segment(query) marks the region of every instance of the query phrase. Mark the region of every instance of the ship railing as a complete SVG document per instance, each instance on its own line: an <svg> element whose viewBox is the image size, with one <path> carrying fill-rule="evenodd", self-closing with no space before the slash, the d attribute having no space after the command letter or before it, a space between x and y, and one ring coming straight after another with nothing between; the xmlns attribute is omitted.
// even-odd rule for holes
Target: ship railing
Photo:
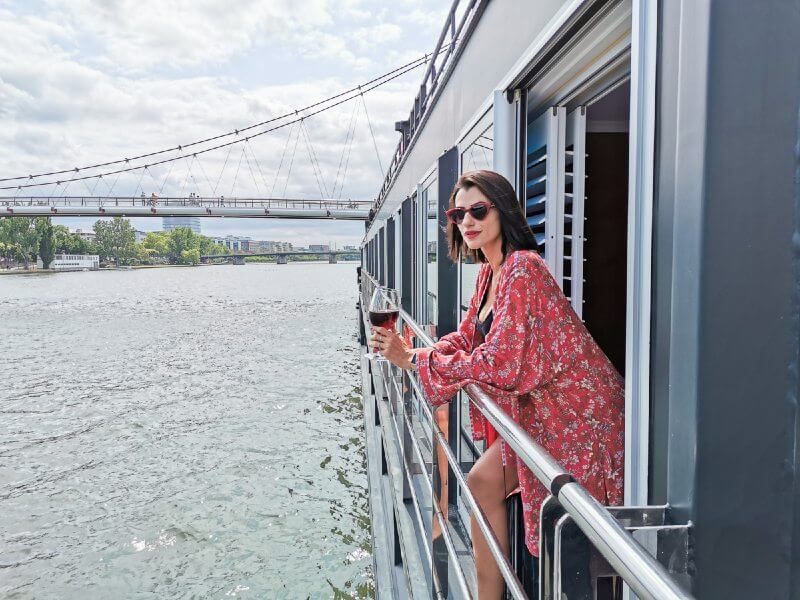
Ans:
<svg viewBox="0 0 800 600"><path fill-rule="evenodd" d="M561 465L485 392L476 383L464 387L468 398L551 494L543 506L551 510L554 503L566 514L605 560L641 600L692 600L693 596L680 586L671 575L631 534L606 506L601 504ZM416 374L381 362L388 376L384 379L402 395L402 387L407 381L421 400L419 404L439 446L444 452L465 503L483 534L492 555L505 581L508 591L513 598L523 600L527 597L513 568L501 547L479 504L469 489L460 464L434 418ZM433 494L432 482L428 481L435 516L439 522L447 551L455 570L462 597L472 597L450 533ZM368 333L369 322L367 309L372 292L379 283L362 267L361 272L361 317ZM410 314L401 309L398 324L408 326L422 347L432 346L435 342ZM416 459L422 462L422 454L416 437L411 435L411 441ZM420 509L417 497L412 497L417 513ZM407 411L403 411L406 424L410 427ZM434 584L438 589L436 573L433 569Z"/></svg>
<svg viewBox="0 0 800 600"><path fill-rule="evenodd" d="M383 184L375 201L375 213L380 209L408 152L411 148L416 133L420 129L433 105L434 100L451 68L467 36L467 32L486 0L453 0L443 27L424 74L407 120L396 123L396 129L401 133L401 138L393 154L385 175Z"/></svg>

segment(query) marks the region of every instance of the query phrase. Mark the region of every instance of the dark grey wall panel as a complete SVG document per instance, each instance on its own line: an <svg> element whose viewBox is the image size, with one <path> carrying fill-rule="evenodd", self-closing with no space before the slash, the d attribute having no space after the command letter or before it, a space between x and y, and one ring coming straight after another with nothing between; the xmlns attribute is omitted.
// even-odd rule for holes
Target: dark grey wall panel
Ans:
<svg viewBox="0 0 800 600"><path fill-rule="evenodd" d="M685 0L662 3L658 162L654 296L653 385L653 495L673 503L679 516L694 521L696 568L695 593L698 598L797 598L797 507L797 368L798 352L796 260L792 242L797 220L796 152L800 104L799 1Z"/></svg>
<svg viewBox="0 0 800 600"><path fill-rule="evenodd" d="M437 330L437 335L441 336L456 330L459 322L457 272L457 265L447 256L446 217L445 213L447 209L450 195L458 179L459 173L459 158L457 148L452 148L438 158L438 176L437 180L438 190L437 243L437 313L438 317Z"/></svg>
<svg viewBox="0 0 800 600"><path fill-rule="evenodd" d="M450 195L459 177L459 156L457 148L452 148L439 157L437 183L438 188L437 231L437 275L438 279L437 294L437 335L441 336L456 330L459 322L458 289L457 265L448 257L445 212L448 208ZM451 448L456 454L460 439L460 417L459 402L455 400L448 405L448 440ZM449 503L455 505L457 501L458 485L452 470L448 467L449 491Z"/></svg>
<svg viewBox="0 0 800 600"><path fill-rule="evenodd" d="M412 309L412 296L413 292L412 279L413 275L411 258L413 250L412 245L412 229L413 225L412 202L411 198L407 198L402 205L401 218L401 239L400 243L401 255L401 276L400 278L402 287L401 291L402 307L406 312L411 313Z"/></svg>
<svg viewBox="0 0 800 600"><path fill-rule="evenodd" d="M395 270L395 218L391 218L387 220L386 233L386 261L387 265L386 280L386 286L393 289L396 289Z"/></svg>

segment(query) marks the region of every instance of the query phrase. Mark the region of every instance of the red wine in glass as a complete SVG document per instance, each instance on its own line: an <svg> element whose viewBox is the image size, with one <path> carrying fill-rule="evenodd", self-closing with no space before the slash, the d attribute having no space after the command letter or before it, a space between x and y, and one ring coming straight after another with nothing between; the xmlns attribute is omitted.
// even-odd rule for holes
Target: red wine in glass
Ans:
<svg viewBox="0 0 800 600"><path fill-rule="evenodd" d="M373 326L389 329L394 329L399 315L399 310L393 310L380 310L370 311L369 314L370 321Z"/></svg>
<svg viewBox="0 0 800 600"><path fill-rule="evenodd" d="M394 329L399 316L399 295L397 291L393 289L381 287L376 287L372 296L369 306L369 317L371 324L375 327L379 327L390 330ZM386 360L377 353L370 352L364 355L369 359Z"/></svg>

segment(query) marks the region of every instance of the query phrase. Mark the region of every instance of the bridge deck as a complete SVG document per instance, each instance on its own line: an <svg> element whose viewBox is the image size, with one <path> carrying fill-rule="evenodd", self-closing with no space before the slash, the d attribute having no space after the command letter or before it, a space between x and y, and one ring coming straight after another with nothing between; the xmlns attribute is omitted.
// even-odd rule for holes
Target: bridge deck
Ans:
<svg viewBox="0 0 800 600"><path fill-rule="evenodd" d="M260 198L233 198L167 197L163 198L141 197L43 197L0 197L0 216L101 216L156 217L181 216L263 218L366 220L372 201L322 199Z"/></svg>

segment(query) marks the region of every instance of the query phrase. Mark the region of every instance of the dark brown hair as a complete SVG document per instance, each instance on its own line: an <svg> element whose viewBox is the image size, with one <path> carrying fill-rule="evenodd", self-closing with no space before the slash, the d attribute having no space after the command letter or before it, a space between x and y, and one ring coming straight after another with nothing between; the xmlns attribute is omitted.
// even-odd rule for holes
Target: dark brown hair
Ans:
<svg viewBox="0 0 800 600"><path fill-rule="evenodd" d="M477 187L496 208L500 218L500 226L502 241L502 251L504 259L511 252L524 249L539 251L538 243L526 220L514 188L506 178L498 173L488 170L475 170L463 174L458 180L449 198L449 208L454 208L456 195L460 190ZM448 256L456 263L461 257L470 258L475 262L487 262L482 251L469 249L462 236L457 225L447 220Z"/></svg>

